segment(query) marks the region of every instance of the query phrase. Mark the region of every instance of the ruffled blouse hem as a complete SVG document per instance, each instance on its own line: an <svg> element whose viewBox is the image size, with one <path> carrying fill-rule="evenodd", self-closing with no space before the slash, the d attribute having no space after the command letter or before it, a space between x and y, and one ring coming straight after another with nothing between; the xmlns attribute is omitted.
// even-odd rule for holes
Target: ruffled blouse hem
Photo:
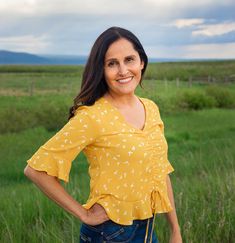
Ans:
<svg viewBox="0 0 235 243"><path fill-rule="evenodd" d="M89 209L96 203L100 204L105 210L109 218L114 222L118 224L127 225L131 225L133 224L133 220L140 219L146 219L152 217L154 213L165 213L171 211L172 209L171 205L164 204L165 200L162 201L157 208L153 209L151 206L151 200L146 200L148 201L143 200L135 201L131 202L118 200L118 199L111 195L105 195L107 196L102 196L90 199L86 204L82 204L84 208Z"/></svg>

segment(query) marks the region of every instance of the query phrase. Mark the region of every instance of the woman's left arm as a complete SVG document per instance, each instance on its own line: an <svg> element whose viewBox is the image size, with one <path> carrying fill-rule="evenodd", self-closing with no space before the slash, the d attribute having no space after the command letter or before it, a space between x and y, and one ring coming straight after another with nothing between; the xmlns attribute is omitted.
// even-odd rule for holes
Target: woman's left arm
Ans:
<svg viewBox="0 0 235 243"><path fill-rule="evenodd" d="M167 188L169 200L170 200L173 210L165 214L168 222L170 226L171 232L170 243L182 243L182 239L181 235L180 228L177 217L174 200L174 196L172 187L171 182L169 175L167 175L166 178Z"/></svg>

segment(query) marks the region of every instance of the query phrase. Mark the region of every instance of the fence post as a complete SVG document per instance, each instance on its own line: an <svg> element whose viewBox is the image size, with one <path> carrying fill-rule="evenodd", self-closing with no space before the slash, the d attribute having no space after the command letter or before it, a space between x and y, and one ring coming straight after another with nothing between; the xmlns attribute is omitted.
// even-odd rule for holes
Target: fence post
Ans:
<svg viewBox="0 0 235 243"><path fill-rule="evenodd" d="M209 84L211 80L210 74L208 77L208 80L207 80Z"/></svg>
<svg viewBox="0 0 235 243"><path fill-rule="evenodd" d="M34 80L32 80L29 87L29 95L32 96L33 96L34 90Z"/></svg>
<svg viewBox="0 0 235 243"><path fill-rule="evenodd" d="M167 78L164 78L165 91L166 90L168 89L168 82Z"/></svg>
<svg viewBox="0 0 235 243"><path fill-rule="evenodd" d="M191 87L192 87L192 76L190 76L188 82L188 86Z"/></svg>
<svg viewBox="0 0 235 243"><path fill-rule="evenodd" d="M180 85L180 82L178 76L176 79L176 83L177 89Z"/></svg>

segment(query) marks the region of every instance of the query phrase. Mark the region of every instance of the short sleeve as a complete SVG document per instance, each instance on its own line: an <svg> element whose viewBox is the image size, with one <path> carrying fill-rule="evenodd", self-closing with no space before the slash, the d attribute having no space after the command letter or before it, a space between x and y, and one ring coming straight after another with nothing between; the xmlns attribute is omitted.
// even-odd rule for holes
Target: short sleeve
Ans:
<svg viewBox="0 0 235 243"><path fill-rule="evenodd" d="M77 110L76 115L70 119L68 123L58 132L50 139L36 151L36 153L27 161L28 165L36 170L45 171L49 175L54 176L67 182L69 181L69 175L71 167L72 162L76 157L86 146L90 144L96 139L97 133L97 129L95 126L94 122L90 117L86 109L81 108L80 110Z"/></svg>
<svg viewBox="0 0 235 243"><path fill-rule="evenodd" d="M169 163L168 156L168 146L164 133L164 124L161 118L160 112L158 106L153 102L155 106L156 110L156 118L158 121L158 122L160 129L161 133L165 146L163 146L166 150L165 154L165 158L162 163L163 163L164 171L167 173L165 174L169 174L174 171L174 169L170 162Z"/></svg>

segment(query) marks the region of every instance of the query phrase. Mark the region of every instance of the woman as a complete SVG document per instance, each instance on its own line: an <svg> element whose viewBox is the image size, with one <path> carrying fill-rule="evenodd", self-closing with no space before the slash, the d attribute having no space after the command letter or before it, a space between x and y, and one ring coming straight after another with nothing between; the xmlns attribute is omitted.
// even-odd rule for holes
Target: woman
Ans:
<svg viewBox="0 0 235 243"><path fill-rule="evenodd" d="M167 144L164 138L163 125L157 105L152 101L135 95L136 86L141 85L143 75L147 66L148 60L144 50L137 37L129 31L122 28L112 27L103 32L94 43L84 71L80 93L74 100L74 105L70 110L69 122L53 137L36 152L28 162L25 173L46 195L66 210L82 221L80 236L80 242L157 242L157 237L154 231L154 222L156 213L166 213L171 229L170 243L178 243L182 242L179 225L177 219L170 179L168 174L174 170L167 158ZM60 184L58 178L68 182L71 161L83 150L89 162L90 188L90 196L86 203L82 205L71 197Z"/></svg>

